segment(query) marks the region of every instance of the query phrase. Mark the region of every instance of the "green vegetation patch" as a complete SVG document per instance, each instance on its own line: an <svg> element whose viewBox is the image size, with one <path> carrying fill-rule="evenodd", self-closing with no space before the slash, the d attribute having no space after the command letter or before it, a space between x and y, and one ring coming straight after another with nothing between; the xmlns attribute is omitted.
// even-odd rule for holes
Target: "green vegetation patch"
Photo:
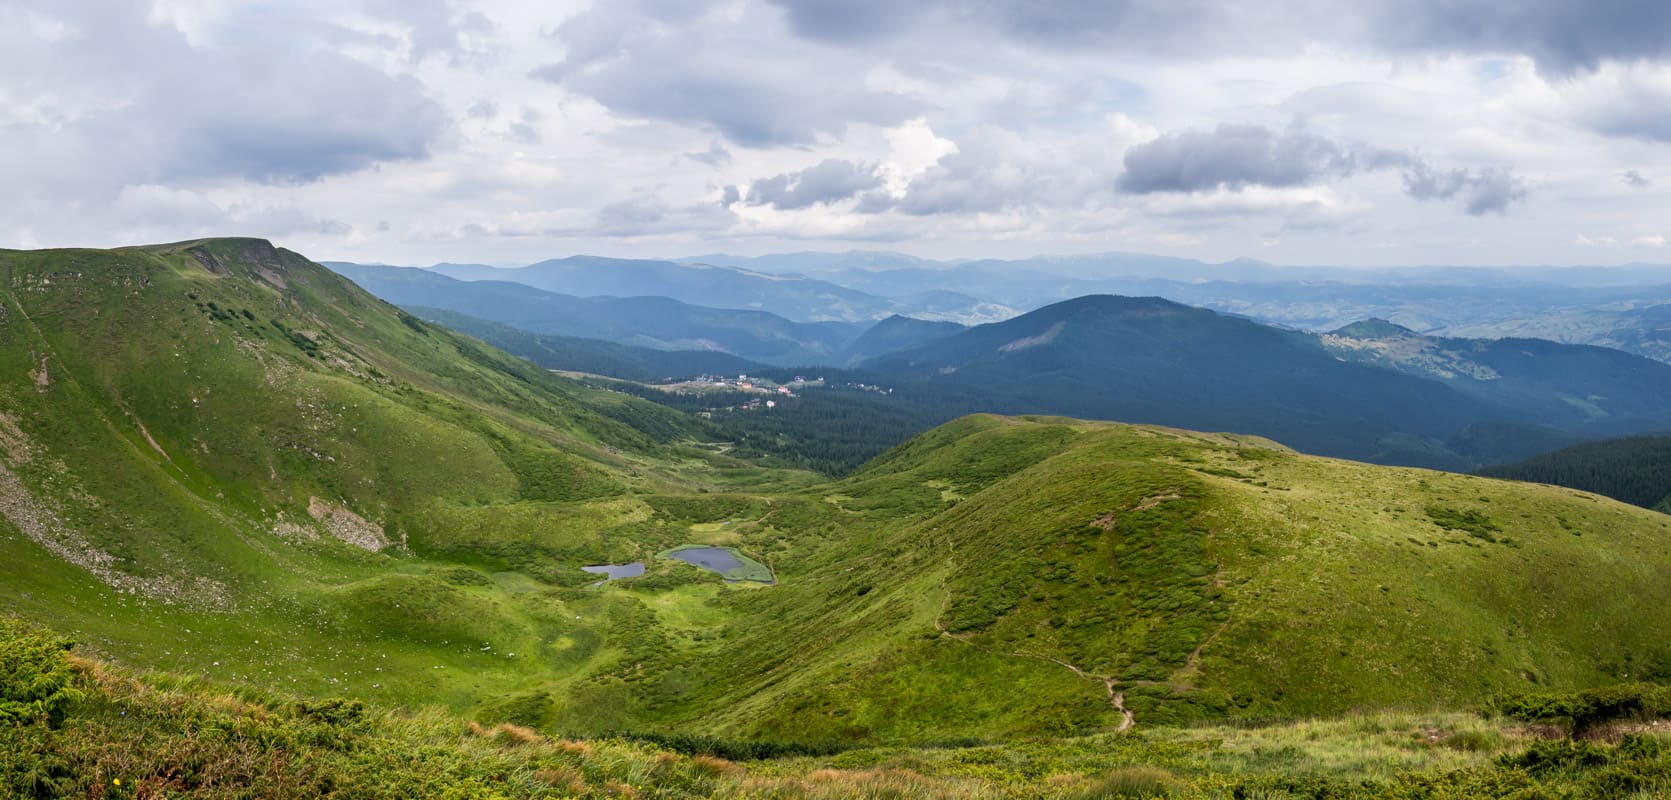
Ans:
<svg viewBox="0 0 1671 800"><path fill-rule="evenodd" d="M59 718L67 705L81 696L72 683L74 675L66 654L72 644L14 619L0 617L0 732L9 724L25 724Z"/></svg>
<svg viewBox="0 0 1671 800"><path fill-rule="evenodd" d="M1424 511L1435 524L1447 530L1458 531L1489 542L1504 541L1498 539L1496 535L1503 529L1482 512L1471 510L1463 510L1437 505L1428 505Z"/></svg>

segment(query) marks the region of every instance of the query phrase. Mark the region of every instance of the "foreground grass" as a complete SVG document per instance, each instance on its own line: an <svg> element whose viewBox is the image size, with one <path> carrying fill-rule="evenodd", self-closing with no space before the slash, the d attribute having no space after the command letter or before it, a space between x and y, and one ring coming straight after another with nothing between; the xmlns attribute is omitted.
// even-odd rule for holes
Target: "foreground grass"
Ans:
<svg viewBox="0 0 1671 800"><path fill-rule="evenodd" d="M585 741L550 737L517 725L484 726L438 710L380 711L353 700L299 701L243 690L231 694L193 679L131 672L73 656L51 635L0 619L0 797L212 798L343 797L529 798L1110 798L1114 797L1269 798L1389 797L1648 798L1671 794L1671 728L1653 722L1606 729L1597 740L1543 739L1522 725L1463 713L1378 713L1250 727L1211 726L937 749L887 748L739 763L698 752L678 753L619 739Z"/></svg>

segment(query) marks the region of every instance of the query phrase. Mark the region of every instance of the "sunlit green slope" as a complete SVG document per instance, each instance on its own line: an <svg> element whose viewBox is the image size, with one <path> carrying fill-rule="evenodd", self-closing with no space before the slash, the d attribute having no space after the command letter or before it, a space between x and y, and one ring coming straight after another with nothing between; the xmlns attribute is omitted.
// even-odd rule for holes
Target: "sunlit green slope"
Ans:
<svg viewBox="0 0 1671 800"><path fill-rule="evenodd" d="M0 561L8 565L0 596L5 608L62 625L113 658L319 692L345 690L471 704L485 685L522 681L524 671L505 657L488 658L482 644L534 645L577 626L568 610L512 592L487 591L514 554L460 547L460 531L483 508L514 509L523 532L564 557L531 563L559 583L585 580L574 565L637 552L624 538L573 535L574 503L608 508L626 494L686 487L680 464L712 467L683 448L686 418L621 395L585 389L471 340L417 321L301 257L257 240L213 240L160 247L0 253ZM459 571L436 558L453 556L483 568Z"/></svg>
<svg viewBox="0 0 1671 800"><path fill-rule="evenodd" d="M725 718L742 731L942 735L962 730L1061 731L1120 725L1116 697L1139 725L1198 718L1308 714L1368 707L1462 705L1503 690L1671 679L1671 582L1671 524L1661 515L1571 490L1301 456L1259 439L1056 419L975 417L937 429L885 457L852 479L818 490L848 538L831 569L779 587L747 608L755 637L732 645L726 675L758 674ZM763 655L768 641L787 643L792 656L773 661Z"/></svg>

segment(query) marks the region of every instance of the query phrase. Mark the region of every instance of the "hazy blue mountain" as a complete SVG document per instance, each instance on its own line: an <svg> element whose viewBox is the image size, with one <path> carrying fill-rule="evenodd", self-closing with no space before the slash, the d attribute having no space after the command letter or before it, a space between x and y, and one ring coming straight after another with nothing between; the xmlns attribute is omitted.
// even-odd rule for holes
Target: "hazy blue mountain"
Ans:
<svg viewBox="0 0 1671 800"><path fill-rule="evenodd" d="M521 268L498 268L475 265L440 265L434 268L440 274L468 281L489 280L509 281L574 296L665 296L691 304L717 308L758 310L801 321L853 321L879 319L898 310L890 299L821 281L795 276L772 275L727 267L682 264L664 261L618 259L584 256L547 260Z"/></svg>
<svg viewBox="0 0 1671 800"><path fill-rule="evenodd" d="M753 257L724 254L711 254L675 259L681 263L725 266L761 272L810 274L816 272L847 270L892 270L906 268L922 268L937 269L946 266L944 262L889 251L852 251L837 253L805 251Z"/></svg>
<svg viewBox="0 0 1671 800"><path fill-rule="evenodd" d="M947 290L990 304L991 314L969 313L956 319L970 323L1002 320L1008 310L1022 311L1089 294L1149 295L1307 330L1326 331L1369 317L1385 318L1430 335L1481 338L1521 337L1611 347L1671 362L1671 265L1635 264L1612 267L1498 267L1426 266L1379 268L1278 266L1246 258L1220 263L1129 253L940 262L894 253L856 252L835 254L803 253L754 257L704 257L761 272L790 272L882 296L901 298Z"/></svg>
<svg viewBox="0 0 1671 800"><path fill-rule="evenodd" d="M877 323L852 342L844 353L847 365L855 365L872 358L901 349L940 339L963 331L967 328L959 323L940 321L930 321L895 315Z"/></svg>
<svg viewBox="0 0 1671 800"><path fill-rule="evenodd" d="M1474 339L1426 336L1383 320L1367 320L1321 336L1325 346L1341 358L1390 368L1441 381L1471 396L1525 410L1539 423L1572 431L1586 427L1604 430L1651 429L1664 421L1666 410L1671 408L1671 367L1622 351L1586 345L1570 345L1530 338Z"/></svg>
<svg viewBox="0 0 1671 800"><path fill-rule="evenodd" d="M714 350L773 364L838 363L845 348L869 325L845 322L800 323L763 311L706 308L663 297L580 297L540 290L524 284L491 280L463 281L425 269L334 264L333 268L374 294L396 305L442 309L508 325L537 334L593 338L664 350Z"/></svg>
<svg viewBox="0 0 1671 800"><path fill-rule="evenodd" d="M732 375L757 373L770 367L722 351L663 350L622 344L591 338L536 334L514 327L447 310L407 305L406 310L420 318L472 336L508 353L524 358L546 368L590 373L650 384L670 378L687 378L700 374Z"/></svg>
<svg viewBox="0 0 1671 800"><path fill-rule="evenodd" d="M986 325L870 360L863 368L901 393L945 409L1058 414L1261 434L1305 451L1373 461L1454 468L1524 456L1524 443L1562 445L1575 439L1661 429L1671 424L1671 366L1615 351L1542 342L1446 342L1428 362L1402 355L1379 358L1361 352L1380 340L1347 336L1401 332L1373 325L1327 336L1278 328L1157 298L1088 296L1052 305L1009 321ZM1403 345L1424 353L1421 336Z"/></svg>

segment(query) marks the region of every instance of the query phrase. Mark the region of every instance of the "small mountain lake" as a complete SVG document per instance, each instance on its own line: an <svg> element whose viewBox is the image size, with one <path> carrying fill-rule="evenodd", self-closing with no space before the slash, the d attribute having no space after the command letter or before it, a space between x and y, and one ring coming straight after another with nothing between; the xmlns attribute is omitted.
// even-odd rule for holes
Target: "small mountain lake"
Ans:
<svg viewBox="0 0 1671 800"><path fill-rule="evenodd" d="M644 562L633 562L625 564L615 565L608 564L580 567L586 573L605 575L605 581L642 576L646 571L646 566Z"/></svg>
<svg viewBox="0 0 1671 800"><path fill-rule="evenodd" d="M658 554L658 558L669 558L685 562L701 568L716 572L729 581L750 581L775 585L775 576L767 566L744 555L735 548L694 545L684 545Z"/></svg>

